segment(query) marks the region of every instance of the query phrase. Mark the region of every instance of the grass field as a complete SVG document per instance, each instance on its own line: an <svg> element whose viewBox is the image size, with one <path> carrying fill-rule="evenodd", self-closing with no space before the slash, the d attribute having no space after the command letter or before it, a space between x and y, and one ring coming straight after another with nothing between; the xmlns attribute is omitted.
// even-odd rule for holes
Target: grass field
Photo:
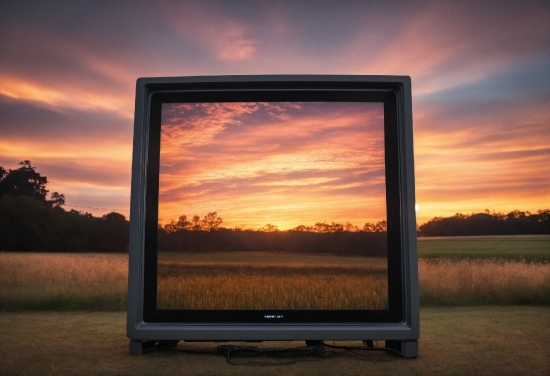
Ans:
<svg viewBox="0 0 550 376"><path fill-rule="evenodd" d="M351 258L321 255L286 255L267 253L232 253L229 259L227 253L212 253L203 255L174 253L159 254L158 273L158 308L163 309L387 309L388 302L387 285L387 268L385 259L358 257Z"/></svg>
<svg viewBox="0 0 550 376"><path fill-rule="evenodd" d="M444 259L419 259L419 268L420 301L423 306L435 305L445 305L458 306L462 305L511 304L525 304L550 305L550 263L531 263L523 261L484 259L471 259L455 260L442 258Z"/></svg>
<svg viewBox="0 0 550 376"><path fill-rule="evenodd" d="M128 257L124 254L59 254L37 253L6 253L0 252L0 310L125 310L127 298L127 285Z"/></svg>
<svg viewBox="0 0 550 376"><path fill-rule="evenodd" d="M550 258L550 236L490 238L455 238L423 239L419 240L419 253L422 257L419 261L420 298L422 306L445 305L527 304L550 305L550 263L546 260ZM125 309L127 297L127 254L74 254L12 253L0 252L0 311L35 310L106 310L119 311ZM337 258L341 268L372 268L382 270L384 261L353 257L324 256L311 258L300 255L290 255L237 253L217 254L216 260L225 263L261 262L274 268L283 261L287 266L298 265L335 272L333 258ZM166 265L185 261L196 267L209 267L204 254L170 255L170 260L163 258L162 253L158 262ZM461 258L458 252L462 249L462 253L467 259ZM481 245L486 247L485 251L480 249Z"/></svg>
<svg viewBox="0 0 550 376"><path fill-rule="evenodd" d="M420 258L439 258L443 257L452 259L475 258L489 259L493 258L519 261L520 260L543 262L550 261L550 235L520 235L516 236L475 236L453 237L424 237L418 238L418 253Z"/></svg>
<svg viewBox="0 0 550 376"><path fill-rule="evenodd" d="M486 306L481 307L421 308L420 316L421 336L419 342L419 357L415 359L402 359L382 353L360 355L349 353L331 353L328 349L326 358L306 357L307 361L284 366L230 366L223 356L174 352L156 352L136 357L130 357L125 329L126 317L125 312L0 312L0 375L170 375L174 374L197 375L363 375L547 375L550 368L550 307L512 306ZM203 343L180 342L177 349L196 350L213 352L218 344L209 342ZM245 345L264 347L287 347L303 346L304 342L264 342ZM335 344L360 345L360 342L339 342ZM260 361L269 362L275 360L270 358L254 358ZM240 363L247 359L234 359Z"/></svg>

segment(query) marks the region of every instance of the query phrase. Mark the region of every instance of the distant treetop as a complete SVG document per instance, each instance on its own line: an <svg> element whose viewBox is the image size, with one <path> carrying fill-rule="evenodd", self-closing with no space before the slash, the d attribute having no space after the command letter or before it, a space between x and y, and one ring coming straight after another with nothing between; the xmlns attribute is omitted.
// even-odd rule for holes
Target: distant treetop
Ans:
<svg viewBox="0 0 550 376"><path fill-rule="evenodd" d="M30 160L25 160L19 163L21 167L17 169L7 171L0 165L0 196L7 194L14 196L32 196L40 201L49 203L53 207L60 207L65 204L65 196L57 192L52 192L50 200L47 200L47 194L49 191L45 188L48 183L47 177L42 175L36 171L36 168L32 166Z"/></svg>

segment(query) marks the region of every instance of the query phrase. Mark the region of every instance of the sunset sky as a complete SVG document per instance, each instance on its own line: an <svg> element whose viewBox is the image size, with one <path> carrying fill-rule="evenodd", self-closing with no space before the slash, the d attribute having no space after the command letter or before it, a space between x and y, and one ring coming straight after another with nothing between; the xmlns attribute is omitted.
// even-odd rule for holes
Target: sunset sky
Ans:
<svg viewBox="0 0 550 376"><path fill-rule="evenodd" d="M408 75L412 78L417 210L419 225L434 217L491 210L504 213L515 209L533 211L550 208L550 2L542 1L449 2L445 1L374 2L285 1L155 2L127 1L7 1L0 2L0 167L15 169L20 161L28 158L49 181L48 189L66 195L66 207L101 215L113 210L129 216L129 204L135 82L138 77L243 74L361 74ZM200 170L203 175L223 170L225 160ZM263 203L266 213L281 210L281 202ZM298 171L301 165L279 160L274 163ZM199 131L190 136L191 143L209 135ZM243 114L226 108L223 113L236 119ZM312 142L325 142L321 136L307 138ZM215 208L223 218L225 213L220 204ZM263 109L246 116L267 114ZM237 205L236 201L227 200L226 206ZM353 120L345 121L346 126L353 127ZM325 177L311 175L311 181ZM254 140L253 132L245 135Z"/></svg>
<svg viewBox="0 0 550 376"><path fill-rule="evenodd" d="M386 218L384 152L384 120L382 103L303 102L285 103L200 103L164 104L162 110L159 201L159 222L166 223L184 213L189 217L215 211L224 219L224 227L258 228L270 223L283 231L301 225L311 226L318 222L351 223L361 228L366 222L375 223Z"/></svg>

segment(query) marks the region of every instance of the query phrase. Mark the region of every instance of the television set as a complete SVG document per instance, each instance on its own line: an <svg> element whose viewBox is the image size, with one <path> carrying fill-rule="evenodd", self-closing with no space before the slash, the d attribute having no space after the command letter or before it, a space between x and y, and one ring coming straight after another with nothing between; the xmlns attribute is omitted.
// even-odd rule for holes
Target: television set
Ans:
<svg viewBox="0 0 550 376"><path fill-rule="evenodd" d="M418 356L419 318L412 124L411 82L408 76L320 75L253 75L249 76L222 76L138 78L136 94L131 195L127 329L131 354L140 354L155 344L182 341L271 341L304 340L310 343L329 340L381 340L406 358Z"/></svg>

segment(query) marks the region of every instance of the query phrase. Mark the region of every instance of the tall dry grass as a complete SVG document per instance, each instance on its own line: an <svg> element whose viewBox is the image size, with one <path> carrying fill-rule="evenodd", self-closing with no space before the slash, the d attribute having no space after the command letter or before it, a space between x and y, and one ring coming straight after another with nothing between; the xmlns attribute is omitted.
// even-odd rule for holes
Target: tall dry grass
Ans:
<svg viewBox="0 0 550 376"><path fill-rule="evenodd" d="M77 310L122 310L126 309L127 293L127 281L128 259L127 255L117 254L65 254L19 253L0 253L0 309L8 310L27 309Z"/></svg>
<svg viewBox="0 0 550 376"><path fill-rule="evenodd" d="M303 255L301 259L283 262L279 258L270 262L255 261L193 262L159 262L158 270L157 306L162 309L272 309L305 310L348 309L388 309L387 266L374 258L371 263L362 260L363 264L345 264L339 259L333 260L333 264L311 264L311 256Z"/></svg>
<svg viewBox="0 0 550 376"><path fill-rule="evenodd" d="M388 309L387 283L387 277L381 274L360 276L356 275L326 275L320 274L312 278L311 275L269 275L254 274L244 276L232 275L210 276L176 276L159 277L157 302L160 309L280 309L294 310L355 309Z"/></svg>
<svg viewBox="0 0 550 376"><path fill-rule="evenodd" d="M6 253L0 252L0 310L125 310L127 293L127 256L120 254L68 254ZM174 301L177 307L187 307L197 304L198 295L206 297L202 304L235 304L235 296L229 300L226 295L233 290L246 305L252 307L269 292L270 298L262 303L281 309L280 301L296 310L298 302L288 303L288 291L293 291L291 295L303 297L300 306L319 307L320 301L327 307L355 307L369 301L375 301L386 294L381 287L375 287L378 282L356 279L362 277L357 273L342 273L322 267L315 269L319 276L310 274L299 276L292 273L274 280L269 273L249 274L258 278L235 288L235 275L209 272L202 276L176 273L161 278L174 278L159 282L160 302ZM550 263L530 263L525 261L477 260L419 259L420 293L421 305L486 305L523 304L550 305ZM373 291L382 291L374 298L364 289L356 289L361 286L374 285ZM173 295L175 291L189 291L189 296ZM333 276L328 279L327 271ZM166 283L170 288L162 287Z"/></svg>
<svg viewBox="0 0 550 376"><path fill-rule="evenodd" d="M465 259L461 260L439 259L419 259L419 268L420 300L422 305L451 305L522 304L550 305L550 263L531 263L524 261L489 259Z"/></svg>

